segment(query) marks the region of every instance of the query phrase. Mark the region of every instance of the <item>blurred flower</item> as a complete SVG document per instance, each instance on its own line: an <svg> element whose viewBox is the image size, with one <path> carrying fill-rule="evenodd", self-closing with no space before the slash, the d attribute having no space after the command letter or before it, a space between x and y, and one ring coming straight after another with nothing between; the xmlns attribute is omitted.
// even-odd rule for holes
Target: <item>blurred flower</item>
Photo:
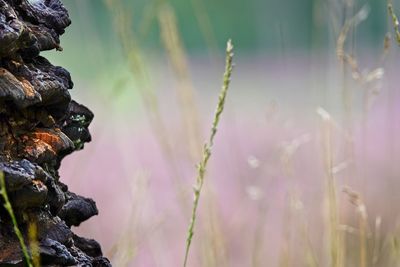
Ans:
<svg viewBox="0 0 400 267"><path fill-rule="evenodd" d="M324 109L322 107L318 107L316 111L319 116L325 121L329 121L331 118L330 114Z"/></svg>
<svg viewBox="0 0 400 267"><path fill-rule="evenodd" d="M302 211L304 209L304 205L303 203L298 197L292 196L290 199L290 204L292 209L296 211Z"/></svg>
<svg viewBox="0 0 400 267"><path fill-rule="evenodd" d="M260 164L259 158L258 160L254 155L253 157L252 155L248 157L247 161L250 167L254 169L258 168Z"/></svg>
<svg viewBox="0 0 400 267"><path fill-rule="evenodd" d="M246 192L248 196L250 199L255 201L259 200L263 197L263 193L261 189L259 187L255 186L249 186L246 188Z"/></svg>
<svg viewBox="0 0 400 267"><path fill-rule="evenodd" d="M333 167L332 166L331 172L332 174L336 174L346 169L351 163L351 161L346 161L342 162Z"/></svg>
<svg viewBox="0 0 400 267"><path fill-rule="evenodd" d="M290 156L292 156L297 150L300 146L307 143L311 141L311 135L307 133L296 138L289 142L286 142L282 145L284 150L285 155Z"/></svg>

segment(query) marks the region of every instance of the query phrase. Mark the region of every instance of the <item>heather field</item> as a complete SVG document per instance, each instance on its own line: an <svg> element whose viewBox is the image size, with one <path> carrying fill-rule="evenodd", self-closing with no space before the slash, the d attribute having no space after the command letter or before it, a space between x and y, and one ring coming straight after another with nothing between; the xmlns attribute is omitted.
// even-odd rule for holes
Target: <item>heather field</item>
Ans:
<svg viewBox="0 0 400 267"><path fill-rule="evenodd" d="M61 169L61 177L74 191L96 199L100 214L75 230L80 234L97 239L114 266L183 266L192 215L196 217L187 265L195 267L322 266L398 266L400 262L399 188L400 124L399 63L400 53L396 13L400 14L400 3L363 1L281 1L249 1L249 7L242 1L193 1L193 6L178 2L161 1L157 4L111 0L107 1L71 1L67 3L74 23L63 38L64 53L47 55L55 63L70 69L77 90L71 94L93 110L95 119L91 126L92 142L85 145L85 149L66 158ZM225 47L229 37L233 40L235 65L213 146L204 148L203 144L208 142L220 91L224 83ZM203 178L201 163L209 148L211 153ZM199 192L198 209L193 212L193 192ZM198 191L198 173L204 182Z"/></svg>

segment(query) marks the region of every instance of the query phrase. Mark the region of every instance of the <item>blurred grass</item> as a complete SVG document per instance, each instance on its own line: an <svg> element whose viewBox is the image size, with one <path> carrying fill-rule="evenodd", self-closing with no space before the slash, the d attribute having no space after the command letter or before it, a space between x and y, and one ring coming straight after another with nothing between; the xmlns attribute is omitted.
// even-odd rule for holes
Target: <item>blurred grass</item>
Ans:
<svg viewBox="0 0 400 267"><path fill-rule="evenodd" d="M398 231L373 220L380 217L391 225L397 225L395 215L391 216L391 208L373 213L385 212L386 216L367 216L366 212L393 196L386 196L381 192L383 199L374 199L366 188L376 175L371 158L377 157L370 147L381 144L381 137L375 137L373 145L365 141L373 129L367 127L376 103L387 103L375 100L388 95L381 96L390 59L398 54L391 49L387 20L393 19L399 4L394 2L392 8L382 1L288 1L256 0L246 1L142 1L107 0L103 1L67 1L74 23L63 39L64 55L51 55L52 60L70 70L80 86L88 84L87 98L100 97L101 103L119 110L114 113L101 107L104 131L115 131L116 140L106 139L105 145L116 142L121 146L127 170L125 179L134 181L135 187L126 219L128 227L120 229L121 236L109 254L119 266L140 265L173 266L179 263L183 253L182 248L172 246L184 239L186 219L189 213L192 166L200 154L199 144L206 124L203 120L215 87L210 81L215 70L214 62L221 61L219 54L208 50L219 50L227 36L234 38L239 58L238 80L232 93L235 101L228 102L231 117L228 123L221 126L224 138L216 141L228 152L219 152L220 159L211 168L209 182L204 195L205 208L196 207L203 181L197 183L194 213L198 223L196 235L193 239L193 266L361 266L397 266L400 258ZM123 140L120 126L144 127L140 120L142 115L149 119L150 129L143 130L142 139L154 134L156 145L144 142L138 152L129 145L139 130L129 131ZM141 175L131 175L136 162L156 168L147 170L153 188L142 181ZM389 180L396 174L393 159L386 155L389 168L380 178ZM260 160L253 156L246 167L242 166L243 154L256 151L265 157ZM349 196L358 213L349 212L342 194ZM168 200L177 211L162 202L163 194L170 194ZM387 141L395 156L395 137ZM286 107L275 103L275 98L286 100ZM339 189L349 185L358 192L348 190L343 193ZM162 153L163 163L158 162L156 152ZM391 126L394 115L390 113L387 117ZM307 90L311 83L315 83L315 91ZM198 171L204 176L205 162ZM315 118L315 107L320 115L320 121ZM151 200L157 204L147 211ZM160 220L159 231L153 230ZM257 61L263 55L266 61Z"/></svg>

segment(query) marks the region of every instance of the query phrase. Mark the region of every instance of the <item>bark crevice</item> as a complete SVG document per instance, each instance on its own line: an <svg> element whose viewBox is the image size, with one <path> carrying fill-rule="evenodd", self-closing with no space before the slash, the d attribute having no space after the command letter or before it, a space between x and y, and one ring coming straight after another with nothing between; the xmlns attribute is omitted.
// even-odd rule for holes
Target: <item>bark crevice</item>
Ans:
<svg viewBox="0 0 400 267"><path fill-rule="evenodd" d="M20 0L0 0L0 171L4 172L7 191L21 230L27 242L29 225L36 224L42 266L111 266L108 260L102 256L100 245L96 241L75 235L71 230L71 226L77 226L99 212L94 201L70 192L67 186L61 182L58 172L62 159L67 155L83 148L85 143L91 140L88 127L93 118L93 113L86 107L72 100L69 91L73 85L69 72L61 67L52 65L48 60L40 55L41 50L62 50L60 43L60 36L71 23L67 10L60 0L40 0L36 1ZM0 266L24 266L23 255L13 229L12 223L6 211L0 206Z"/></svg>

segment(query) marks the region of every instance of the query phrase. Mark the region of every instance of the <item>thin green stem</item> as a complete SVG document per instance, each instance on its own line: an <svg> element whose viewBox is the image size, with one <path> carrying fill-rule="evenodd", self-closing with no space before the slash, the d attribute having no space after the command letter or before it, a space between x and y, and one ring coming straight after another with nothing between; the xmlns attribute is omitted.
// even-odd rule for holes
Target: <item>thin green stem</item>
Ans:
<svg viewBox="0 0 400 267"><path fill-rule="evenodd" d="M25 244L23 236L18 226L16 218L11 204L7 193L6 188L4 173L0 171L0 194L2 197L4 201L4 208L6 209L9 214L12 221L14 231L20 243L21 248L28 267L33 267L27 248Z"/></svg>
<svg viewBox="0 0 400 267"><path fill-rule="evenodd" d="M230 39L227 44L226 55L226 63L224 76L223 81L223 85L219 97L219 99L215 113L210 135L208 142L204 145L203 152L203 157L201 161L197 166L198 174L196 179L196 183L194 187L194 197L191 220L189 226L186 243L186 248L184 262L183 266L186 267L191 244L193 239L195 223L196 223L197 212L200 196L204 181L207 165L211 155L211 151L214 143L214 139L216 135L221 115L224 109L226 97L229 87L231 79L231 75L233 70L233 46Z"/></svg>
<svg viewBox="0 0 400 267"><path fill-rule="evenodd" d="M399 22L398 18L395 13L391 1L389 1L388 6L387 4L389 14L391 18L393 23L393 27L395 32L396 38L398 45L400 45L400 37Z"/></svg>

